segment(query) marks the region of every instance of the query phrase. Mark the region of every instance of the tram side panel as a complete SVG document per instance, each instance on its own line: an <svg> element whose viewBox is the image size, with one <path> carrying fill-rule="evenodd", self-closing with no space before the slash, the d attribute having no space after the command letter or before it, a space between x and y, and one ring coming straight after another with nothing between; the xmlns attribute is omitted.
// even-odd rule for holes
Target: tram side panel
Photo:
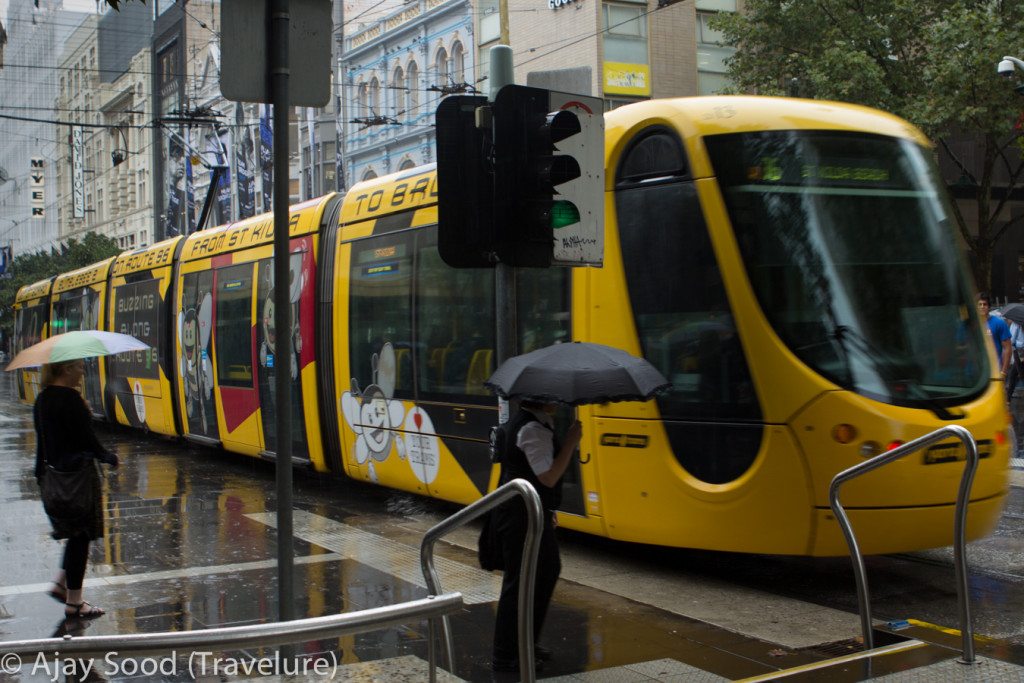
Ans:
<svg viewBox="0 0 1024 683"><path fill-rule="evenodd" d="M50 295L53 277L20 288L16 296L15 309L14 351L15 355L22 350L49 337ZM40 368L17 369L17 384L20 398L24 403L33 404L40 390Z"/></svg>
<svg viewBox="0 0 1024 683"><path fill-rule="evenodd" d="M114 262L111 279L111 298L108 315L108 330L131 335L149 345L148 349L111 356L108 365L106 397L109 411L113 420L120 424L171 436L178 435L173 392L174 374L177 370L172 360L171 329L173 261L184 239L177 237L146 248L123 254Z"/></svg>
<svg viewBox="0 0 1024 683"><path fill-rule="evenodd" d="M103 329L108 295L108 277L114 256L98 263L60 275L54 281L51 302L51 314L50 328L52 334L62 334L70 331ZM83 396L95 419L105 419L106 415L103 398L106 381L106 359L102 357L84 358L85 368L82 390Z"/></svg>
<svg viewBox="0 0 1024 683"><path fill-rule="evenodd" d="M210 444L222 443L226 449L253 456L274 457L278 448L275 432L277 411L275 389L277 372L286 372L292 382L292 456L296 462L307 462L320 471L325 471L316 398L315 280L318 231L324 211L336 201L333 195L291 207L288 296L293 326L286 333L292 345L289 359L281 358L276 349L281 333L274 326L273 218L270 213L189 237L182 251L176 315L176 356L183 379L178 394L185 434L189 439Z"/></svg>
<svg viewBox="0 0 1024 683"><path fill-rule="evenodd" d="M441 261L436 248L436 176L431 168L421 168L355 186L346 196L337 251L333 314L336 402L342 417L338 426L346 473L351 477L407 491L465 503L478 499L489 487L492 469L487 453L487 428L496 422L495 400L482 385L492 367L494 349L493 272L450 269Z"/></svg>

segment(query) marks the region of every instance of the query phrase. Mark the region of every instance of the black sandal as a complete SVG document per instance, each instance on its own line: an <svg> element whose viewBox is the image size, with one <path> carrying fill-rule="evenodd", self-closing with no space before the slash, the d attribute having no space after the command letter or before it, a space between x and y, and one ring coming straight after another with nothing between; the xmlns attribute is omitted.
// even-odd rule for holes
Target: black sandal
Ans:
<svg viewBox="0 0 1024 683"><path fill-rule="evenodd" d="M65 585L60 583L54 582L53 587L46 593L53 599L61 603L66 603L67 595L67 589Z"/></svg>
<svg viewBox="0 0 1024 683"><path fill-rule="evenodd" d="M104 615L106 611L101 608L93 605L84 600L82 603L74 604L68 603L65 607L65 617L69 619L93 619Z"/></svg>

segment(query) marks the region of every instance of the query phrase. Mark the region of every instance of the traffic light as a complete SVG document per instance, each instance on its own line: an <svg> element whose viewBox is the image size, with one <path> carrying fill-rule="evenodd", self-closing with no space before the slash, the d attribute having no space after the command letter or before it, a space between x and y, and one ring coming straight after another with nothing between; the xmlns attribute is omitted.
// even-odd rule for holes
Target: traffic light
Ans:
<svg viewBox="0 0 1024 683"><path fill-rule="evenodd" d="M493 256L495 237L493 207L493 177L490 163L491 149L491 130L477 126L475 109L487 105L487 98L482 96L459 95L447 97L441 101L435 113L437 156L438 220L438 248L442 259L450 266L460 268L494 266Z"/></svg>
<svg viewBox="0 0 1024 683"><path fill-rule="evenodd" d="M495 252L501 261L513 266L544 267L551 265L601 264L603 248L603 104L601 99L525 86L507 85L499 91L494 103Z"/></svg>

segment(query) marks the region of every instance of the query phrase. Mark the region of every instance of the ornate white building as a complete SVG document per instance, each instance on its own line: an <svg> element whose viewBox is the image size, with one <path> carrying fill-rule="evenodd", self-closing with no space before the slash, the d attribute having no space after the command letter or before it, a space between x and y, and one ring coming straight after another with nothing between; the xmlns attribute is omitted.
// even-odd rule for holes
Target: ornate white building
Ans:
<svg viewBox="0 0 1024 683"><path fill-rule="evenodd" d="M435 161L434 111L444 93L461 91L476 80L473 13L471 3L466 0L415 0L389 4L380 14L373 3L346 3L339 63L341 113L345 180L348 187L359 181Z"/></svg>

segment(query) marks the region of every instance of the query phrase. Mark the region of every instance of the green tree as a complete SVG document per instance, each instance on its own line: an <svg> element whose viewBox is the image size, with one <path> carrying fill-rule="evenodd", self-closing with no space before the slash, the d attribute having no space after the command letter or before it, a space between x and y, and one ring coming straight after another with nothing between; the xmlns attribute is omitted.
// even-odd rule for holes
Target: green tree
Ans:
<svg viewBox="0 0 1024 683"><path fill-rule="evenodd" d="M10 268L11 278L0 280L0 329L5 340L12 336L14 322L13 307L18 290L22 287L62 273L78 269L119 254L121 251L113 239L90 232L80 240L70 239L66 249L46 251L19 255L14 258Z"/></svg>
<svg viewBox="0 0 1024 683"><path fill-rule="evenodd" d="M743 13L719 15L715 24L738 49L729 63L729 76L740 90L782 95L797 89L800 96L858 103L892 112L918 125L959 168L975 199L973 222L954 204L953 211L961 235L975 258L977 284L983 289L990 290L993 247L1005 232L1024 221L1024 214L1010 219L1007 204L1012 190L1024 183L1021 118L1024 101L994 67L1003 55L1015 55L1024 49L1024 3L1020 0L745 0ZM949 143L951 136L965 136L976 143L977 158L973 164L957 157ZM1009 178L1008 186L994 193L994 176L1001 167Z"/></svg>

